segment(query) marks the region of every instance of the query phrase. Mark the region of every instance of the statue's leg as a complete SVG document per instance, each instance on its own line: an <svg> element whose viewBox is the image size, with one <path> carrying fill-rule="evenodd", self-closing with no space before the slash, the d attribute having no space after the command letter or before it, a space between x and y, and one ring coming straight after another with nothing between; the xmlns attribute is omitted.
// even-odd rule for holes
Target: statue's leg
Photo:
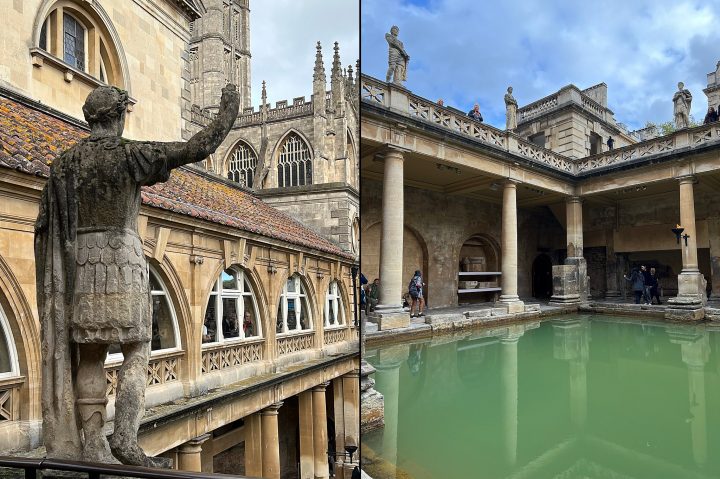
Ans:
<svg viewBox="0 0 720 479"><path fill-rule="evenodd" d="M395 69L393 66L389 66L389 67L386 74L386 82L390 82L392 76Z"/></svg>
<svg viewBox="0 0 720 479"><path fill-rule="evenodd" d="M77 400L78 410L81 417L84 436L83 458L91 462L112 463L118 463L113 457L103 430L106 418L106 377L104 369L104 364L109 346L105 344L79 344L79 364L76 382L78 395Z"/></svg>
<svg viewBox="0 0 720 479"><path fill-rule="evenodd" d="M171 465L169 459L148 457L138 444L137 437L140 421L144 413L145 392L147 376L147 369L150 346L149 342L139 342L121 345L124 361L118 375L118 382L115 406L115 429L110 438L110 446L114 455L124 464L152 467L167 467Z"/></svg>

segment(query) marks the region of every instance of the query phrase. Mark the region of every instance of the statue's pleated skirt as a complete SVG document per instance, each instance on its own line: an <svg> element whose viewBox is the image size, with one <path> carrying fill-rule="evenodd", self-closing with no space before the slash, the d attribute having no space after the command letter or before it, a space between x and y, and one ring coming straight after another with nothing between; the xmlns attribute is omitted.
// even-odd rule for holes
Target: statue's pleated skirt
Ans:
<svg viewBox="0 0 720 479"><path fill-rule="evenodd" d="M151 337L151 303L148 266L144 256L141 241L138 234L128 229L102 230L84 229L77 233L77 264L74 303L71 330L73 340L77 343L104 343L111 344L149 341Z"/></svg>

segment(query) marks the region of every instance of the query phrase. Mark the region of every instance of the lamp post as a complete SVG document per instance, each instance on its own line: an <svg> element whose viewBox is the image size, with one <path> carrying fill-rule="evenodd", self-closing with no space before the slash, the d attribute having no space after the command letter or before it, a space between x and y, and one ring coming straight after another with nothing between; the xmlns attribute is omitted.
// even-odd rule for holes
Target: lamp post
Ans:
<svg viewBox="0 0 720 479"><path fill-rule="evenodd" d="M682 235L683 231L684 233L684 228L680 226L682 225L677 224L676 227L671 229L671 230L676 236L678 246L680 243L680 237L684 238L686 248L688 245L688 238L690 237L688 234Z"/></svg>

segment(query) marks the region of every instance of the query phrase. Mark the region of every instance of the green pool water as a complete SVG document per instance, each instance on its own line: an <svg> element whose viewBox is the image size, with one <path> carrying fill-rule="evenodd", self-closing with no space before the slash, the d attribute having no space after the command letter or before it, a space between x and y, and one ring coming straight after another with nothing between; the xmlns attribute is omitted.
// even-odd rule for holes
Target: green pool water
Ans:
<svg viewBox="0 0 720 479"><path fill-rule="evenodd" d="M558 319L469 332L463 335L368 349L365 357L375 368L376 389L385 396L385 428L363 436L363 456L372 460L377 479L400 477L425 478L557 478L618 479L641 478L720 478L720 327L713 324L685 325L597 315L575 315Z"/></svg>

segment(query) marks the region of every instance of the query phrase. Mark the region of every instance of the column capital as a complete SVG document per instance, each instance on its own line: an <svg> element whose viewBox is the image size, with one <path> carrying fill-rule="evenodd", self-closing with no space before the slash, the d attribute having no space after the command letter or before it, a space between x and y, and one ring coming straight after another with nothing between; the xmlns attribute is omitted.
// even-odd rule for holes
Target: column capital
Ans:
<svg viewBox="0 0 720 479"><path fill-rule="evenodd" d="M279 401L279 402L271 404L271 405L260 411L260 414L264 416L273 415L277 415L278 413L279 408L283 405L283 401Z"/></svg>
<svg viewBox="0 0 720 479"><path fill-rule="evenodd" d="M503 186L506 188L516 188L518 184L522 183L519 179L509 178L505 178L503 182Z"/></svg>
<svg viewBox="0 0 720 479"><path fill-rule="evenodd" d="M568 203L583 203L584 201L584 199L582 197L574 195L573 195L565 198L565 202Z"/></svg>
<svg viewBox="0 0 720 479"><path fill-rule="evenodd" d="M314 392L325 392L327 387L329 386L329 381L327 381L322 383L321 383L313 387L312 390Z"/></svg>
<svg viewBox="0 0 720 479"><path fill-rule="evenodd" d="M179 446L179 452L184 453L193 453L200 452L200 446L205 442L212 437L212 433L206 433L194 438L187 441Z"/></svg>
<svg viewBox="0 0 720 479"><path fill-rule="evenodd" d="M687 175L682 175L675 178L675 179L679 181L680 184L691 183L693 184L697 182L697 177L693 174L685 174Z"/></svg>

